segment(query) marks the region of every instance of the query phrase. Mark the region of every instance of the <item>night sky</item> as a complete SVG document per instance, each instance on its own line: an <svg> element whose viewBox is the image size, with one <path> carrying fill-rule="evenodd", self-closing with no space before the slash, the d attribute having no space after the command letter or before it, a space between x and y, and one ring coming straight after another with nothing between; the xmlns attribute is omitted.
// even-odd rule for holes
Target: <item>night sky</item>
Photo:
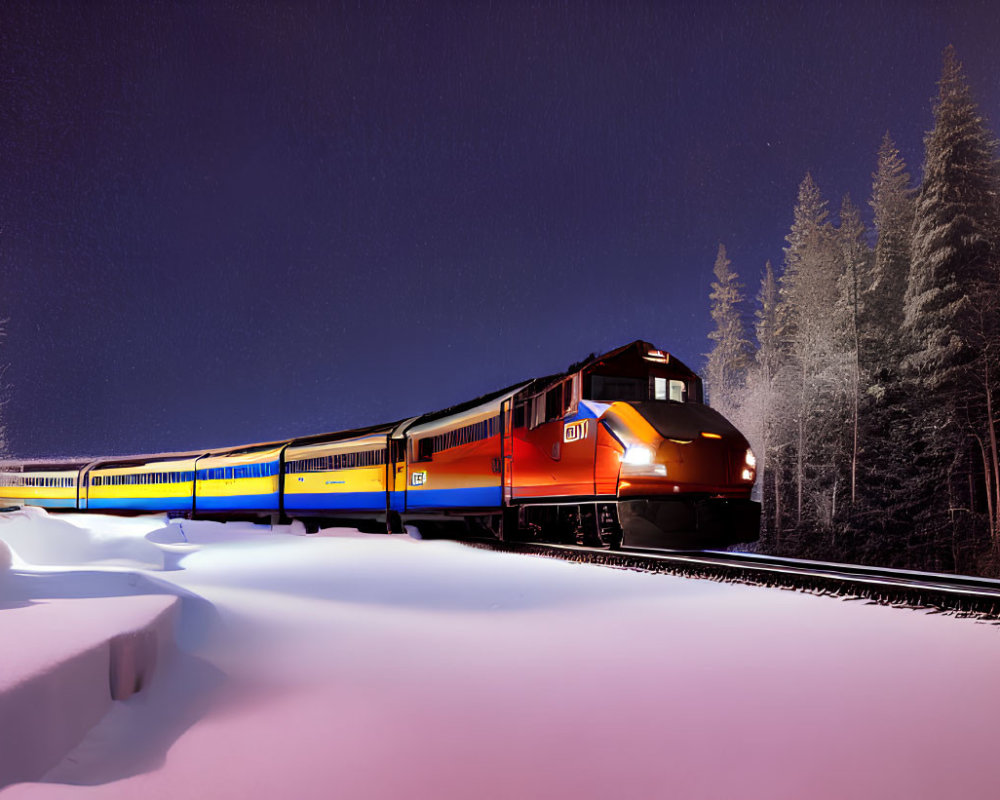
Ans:
<svg viewBox="0 0 1000 800"><path fill-rule="evenodd" d="M810 170L834 210L848 191L866 214L876 150L889 128L916 179L944 47L954 44L983 112L1000 131L1000 14L994 2L714 3L552 2L298 3L6 2L0 8L0 316L9 317L7 342L0 353L11 389L6 411L10 451L22 457L174 450L261 441L388 421L447 406L641 337L701 370L711 324L707 300L717 246L722 241L753 296L766 259L780 264L798 185Z"/></svg>

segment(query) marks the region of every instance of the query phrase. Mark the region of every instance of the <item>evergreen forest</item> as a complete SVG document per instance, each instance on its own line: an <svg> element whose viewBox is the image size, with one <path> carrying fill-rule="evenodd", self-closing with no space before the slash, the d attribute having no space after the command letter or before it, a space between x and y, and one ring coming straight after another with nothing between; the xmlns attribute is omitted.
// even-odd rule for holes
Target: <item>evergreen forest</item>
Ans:
<svg viewBox="0 0 1000 800"><path fill-rule="evenodd" d="M718 249L710 298L714 326L705 377L710 402L746 433L758 458L758 485L763 514L759 551L789 556L858 562L892 567L1000 576L1000 453L997 426L1000 379L1000 189L996 140L979 110L955 52L947 48L919 181L915 182L888 132L878 150L869 204L874 227L867 228L861 210L846 196L834 214L810 174L801 183L780 267L765 266L752 319L744 310L749 299L722 245Z"/></svg>

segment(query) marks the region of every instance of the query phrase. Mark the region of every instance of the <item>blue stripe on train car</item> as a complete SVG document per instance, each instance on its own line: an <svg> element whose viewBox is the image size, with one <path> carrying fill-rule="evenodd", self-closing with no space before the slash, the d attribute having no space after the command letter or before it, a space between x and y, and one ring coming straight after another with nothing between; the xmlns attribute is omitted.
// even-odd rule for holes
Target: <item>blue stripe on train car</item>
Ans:
<svg viewBox="0 0 1000 800"><path fill-rule="evenodd" d="M406 496L406 510L445 508L476 508L499 507L501 503L501 489L498 485L487 487L472 487L466 488L409 490Z"/></svg>
<svg viewBox="0 0 1000 800"><path fill-rule="evenodd" d="M405 509L405 491L390 491L390 509L399 512L403 512Z"/></svg>
<svg viewBox="0 0 1000 800"><path fill-rule="evenodd" d="M76 508L76 502L75 498L32 498L21 500L14 500L10 501L26 505L50 508Z"/></svg>
<svg viewBox="0 0 1000 800"><path fill-rule="evenodd" d="M285 493L285 509L290 510L347 510L384 511L385 507L385 491L373 491L369 492L331 492L309 493Z"/></svg>
<svg viewBox="0 0 1000 800"><path fill-rule="evenodd" d="M196 505L198 511L218 511L237 510L260 511L278 511L278 492L263 494L239 495L207 496L198 495Z"/></svg>
<svg viewBox="0 0 1000 800"><path fill-rule="evenodd" d="M90 498L85 506L91 510L100 509L121 509L155 511L190 511L192 507L191 497L177 498L162 497L148 498Z"/></svg>

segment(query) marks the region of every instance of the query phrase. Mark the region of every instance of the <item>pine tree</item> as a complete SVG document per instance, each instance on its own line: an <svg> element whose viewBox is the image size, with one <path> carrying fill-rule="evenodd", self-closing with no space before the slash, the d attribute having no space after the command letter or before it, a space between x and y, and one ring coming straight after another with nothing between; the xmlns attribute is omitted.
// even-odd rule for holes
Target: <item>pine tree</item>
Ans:
<svg viewBox="0 0 1000 800"><path fill-rule="evenodd" d="M778 312L779 336L797 374L789 380L789 388L797 398L784 438L795 455L794 476L796 491L795 525L802 533L813 519L819 527L830 530L836 511L839 483L833 440L844 412L844 356L838 322L838 299L842 261L825 202L811 176L807 174L800 187L791 230L786 238L785 269L781 282Z"/></svg>
<svg viewBox="0 0 1000 800"><path fill-rule="evenodd" d="M880 384L893 379L901 356L899 334L903 321L903 299L910 267L911 242L914 214L914 191L910 184L910 176L890 135L886 132L878 152L877 169L874 174L870 205L874 213L874 224L877 235L873 265L870 273L862 283L862 327L865 332L862 348L862 362Z"/></svg>
<svg viewBox="0 0 1000 800"><path fill-rule="evenodd" d="M952 46L945 50L943 71L934 112L934 128L926 135L923 177L915 211L911 262L904 304L904 332L909 352L905 361L917 389L913 414L924 478L916 493L926 501L942 494L947 501L947 516L941 508L930 507L923 527L933 552L948 568L956 565L945 560L973 546L969 532L977 518L977 474L985 484L989 530L997 547L1000 506L996 501L1000 476L994 406L998 370L996 359L1000 344L998 325L998 256L1000 245L996 144L977 108Z"/></svg>
<svg viewBox="0 0 1000 800"><path fill-rule="evenodd" d="M757 345L753 366L749 373L745 416L748 434L758 462L758 477L762 506L762 536L764 546L781 547L782 525L780 450L776 445L778 438L776 430L778 424L785 416L785 395L778 390L784 359L778 333L779 290L770 261L767 261L757 297L758 308L755 312L755 330Z"/></svg>
<svg viewBox="0 0 1000 800"><path fill-rule="evenodd" d="M871 271L871 251L865 240L865 227L858 209L851 201L849 195L844 196L840 212L840 226L837 232L842 261L840 285L839 312L837 323L842 333L842 347L848 357L845 364L848 368L851 419L850 472L850 491L852 507L857 502L857 474L859 450L860 411L862 385L862 353L861 328L862 304L860 286L867 281Z"/></svg>
<svg viewBox="0 0 1000 800"><path fill-rule="evenodd" d="M935 125L925 139L924 175L916 205L912 245L912 261L904 305L904 324L912 349L908 361L928 388L950 388L962 383L962 371L976 356L971 335L976 308L991 306L996 282L995 239L998 231L997 180L994 140L977 109L952 46L946 50L938 100L934 109Z"/></svg>
<svg viewBox="0 0 1000 800"><path fill-rule="evenodd" d="M708 336L715 344L708 356L706 376L711 404L725 416L732 418L739 417L739 410L746 380L746 371L750 361L750 343L746 334L740 311L743 301L742 288L727 256L725 246L720 243L714 268L715 281L711 285L711 315L716 327Z"/></svg>

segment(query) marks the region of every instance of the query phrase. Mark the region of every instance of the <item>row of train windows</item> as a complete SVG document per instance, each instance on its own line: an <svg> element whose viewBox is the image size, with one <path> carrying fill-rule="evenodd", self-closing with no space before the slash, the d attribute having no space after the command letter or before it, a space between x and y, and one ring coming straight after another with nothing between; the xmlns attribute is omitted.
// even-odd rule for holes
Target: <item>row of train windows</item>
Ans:
<svg viewBox="0 0 1000 800"><path fill-rule="evenodd" d="M218 480L223 479L228 480L250 478L273 477L279 475L278 460L262 464L253 464L234 467L222 467L198 470L197 474L198 480Z"/></svg>
<svg viewBox="0 0 1000 800"><path fill-rule="evenodd" d="M385 464L386 448L381 449L343 453L327 456L323 456L286 462L285 468L286 474L330 471L363 467L376 466Z"/></svg>
<svg viewBox="0 0 1000 800"><path fill-rule="evenodd" d="M75 479L72 477L27 477L20 475L4 474L0 476L0 486L9 487L64 488L71 488L75 486Z"/></svg>
<svg viewBox="0 0 1000 800"><path fill-rule="evenodd" d="M490 438L499 432L501 417L497 416L434 436L419 440L417 461L427 461L437 452Z"/></svg>
<svg viewBox="0 0 1000 800"><path fill-rule="evenodd" d="M177 471L175 472L140 473L112 475L95 475L91 477L90 482L92 487L107 486L134 485L150 485L157 484L189 482L193 480L193 471Z"/></svg>

